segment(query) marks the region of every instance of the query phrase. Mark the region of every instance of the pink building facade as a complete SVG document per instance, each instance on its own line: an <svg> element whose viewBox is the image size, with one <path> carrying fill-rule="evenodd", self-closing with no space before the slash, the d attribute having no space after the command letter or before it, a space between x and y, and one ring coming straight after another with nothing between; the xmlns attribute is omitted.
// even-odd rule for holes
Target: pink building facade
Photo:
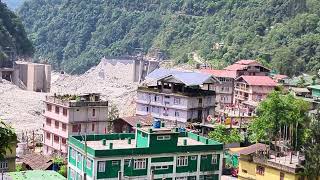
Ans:
<svg viewBox="0 0 320 180"><path fill-rule="evenodd" d="M234 104L238 106L246 106L249 108L255 109L255 107L249 107L252 106L256 106L260 101L264 100L271 91L273 91L277 84L274 80L267 76L242 76L238 78L237 78L235 82L234 93Z"/></svg>
<svg viewBox="0 0 320 180"><path fill-rule="evenodd" d="M43 126L43 131L44 135L43 142L43 155L53 155L55 154L63 156L67 154L67 143L68 136L73 135L98 134L105 133L106 127L106 120L108 113L108 101L100 101L99 95L95 94L88 94L86 95L79 96L80 100L66 100L60 97L47 96L45 101L45 110L43 114L45 118Z"/></svg>

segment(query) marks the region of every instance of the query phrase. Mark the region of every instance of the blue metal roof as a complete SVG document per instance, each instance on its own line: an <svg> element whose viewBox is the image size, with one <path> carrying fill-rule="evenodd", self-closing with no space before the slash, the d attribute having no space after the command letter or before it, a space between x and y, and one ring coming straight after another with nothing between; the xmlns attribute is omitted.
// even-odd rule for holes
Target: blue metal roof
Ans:
<svg viewBox="0 0 320 180"><path fill-rule="evenodd" d="M211 78L220 83L218 79L217 79L211 75L206 73L194 72L186 72L175 70L169 69L159 68L150 73L146 78L146 79L151 80L159 80L171 76L179 81L180 81L186 85L187 86L191 86L202 85L203 83Z"/></svg>
<svg viewBox="0 0 320 180"><path fill-rule="evenodd" d="M202 85L203 83L211 78L212 78L212 76L208 74L199 73L195 72L180 72L178 73L172 74L173 77L182 82L186 85L189 86L198 85Z"/></svg>
<svg viewBox="0 0 320 180"><path fill-rule="evenodd" d="M162 68L158 68L160 69L156 69L146 76L146 79L154 79L158 80L159 79L167 76L172 74L179 73L180 71L168 69Z"/></svg>

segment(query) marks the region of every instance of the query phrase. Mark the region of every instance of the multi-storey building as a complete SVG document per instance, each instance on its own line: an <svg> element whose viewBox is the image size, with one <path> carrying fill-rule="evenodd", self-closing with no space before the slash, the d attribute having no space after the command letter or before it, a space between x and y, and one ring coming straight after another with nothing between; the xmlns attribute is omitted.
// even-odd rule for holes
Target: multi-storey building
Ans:
<svg viewBox="0 0 320 180"><path fill-rule="evenodd" d="M213 115L215 107L215 92L211 90L205 90L201 88L205 85L219 83L217 79L210 75L201 73L189 72L174 72L166 76L162 76L157 80L155 85L144 85L138 88L136 104L136 115L146 115L150 114L154 117L166 120L178 122L202 122L206 119L208 115Z"/></svg>
<svg viewBox="0 0 320 180"><path fill-rule="evenodd" d="M151 180L155 179L159 180L163 179L180 180L217 180L221 178L222 170L223 144L189 132L178 132L178 128L170 129L163 126L160 128L142 128L138 123L135 134L116 134L90 135L86 137L87 141L84 141L83 136L71 136L68 141L68 179L73 180L81 180L85 175L88 180L95 179L113 180L120 179Z"/></svg>
<svg viewBox="0 0 320 180"><path fill-rule="evenodd" d="M245 75L246 76L268 76L270 72L270 70L261 64L254 60L240 60L229 66L223 69L226 70L231 71L235 71L237 77Z"/></svg>
<svg viewBox="0 0 320 180"><path fill-rule="evenodd" d="M46 155L56 154L65 155L67 154L67 146L66 142L69 135L74 135L95 134L104 133L106 129L106 121L108 110L108 102L100 100L100 94L82 94L84 95L76 96L65 95L63 96L47 96L45 101L45 110L43 114L45 121L43 125L44 138L43 141L43 153Z"/></svg>
<svg viewBox="0 0 320 180"><path fill-rule="evenodd" d="M234 95L234 104L239 105L246 107L247 107L247 113L251 114L255 109L258 103L259 102L266 98L267 95L272 91L273 91L277 84L274 80L267 76L242 76L238 78L237 78L235 82Z"/></svg>
<svg viewBox="0 0 320 180"><path fill-rule="evenodd" d="M219 109L223 109L224 107L229 106L233 104L233 97L234 81L237 75L236 76L236 71L222 70L206 69L202 69L201 72L210 74L217 78L221 83L215 83L211 85L210 86L210 90L212 90L216 92L216 104L217 102L219 106L218 107Z"/></svg>

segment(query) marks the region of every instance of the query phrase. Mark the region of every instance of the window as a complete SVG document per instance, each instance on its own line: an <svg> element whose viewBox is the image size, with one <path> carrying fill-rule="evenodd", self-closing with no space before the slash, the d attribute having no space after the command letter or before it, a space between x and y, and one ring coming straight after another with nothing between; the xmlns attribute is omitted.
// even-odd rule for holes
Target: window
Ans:
<svg viewBox="0 0 320 180"><path fill-rule="evenodd" d="M62 130L65 131L66 131L66 124L64 123L62 123Z"/></svg>
<svg viewBox="0 0 320 180"><path fill-rule="evenodd" d="M55 121L55 128L58 129L59 127L59 121Z"/></svg>
<svg viewBox="0 0 320 180"><path fill-rule="evenodd" d="M164 135L162 136L157 136L157 140L170 140L171 138L171 136L169 135Z"/></svg>
<svg viewBox="0 0 320 180"><path fill-rule="evenodd" d="M106 170L106 162L100 161L98 163L98 172L105 172Z"/></svg>
<svg viewBox="0 0 320 180"><path fill-rule="evenodd" d="M179 156L177 159L177 164L178 168L180 166L188 166L188 157L186 156Z"/></svg>
<svg viewBox="0 0 320 180"><path fill-rule="evenodd" d="M262 175L263 177L265 170L265 168L261 166L257 166L256 169L256 174Z"/></svg>
<svg viewBox="0 0 320 180"><path fill-rule="evenodd" d="M0 169L5 170L3 169L8 169L8 161L6 160L4 161L0 161Z"/></svg>
<svg viewBox="0 0 320 180"><path fill-rule="evenodd" d="M95 131L95 124L93 122L92 127L92 131Z"/></svg>
<svg viewBox="0 0 320 180"><path fill-rule="evenodd" d="M59 114L59 107L57 106L55 106L55 113Z"/></svg>
<svg viewBox="0 0 320 180"><path fill-rule="evenodd" d="M197 156L191 156L191 160L196 160L197 158Z"/></svg>
<svg viewBox="0 0 320 180"><path fill-rule="evenodd" d="M175 117L179 117L179 112L177 111L175 111Z"/></svg>
<svg viewBox="0 0 320 180"><path fill-rule="evenodd" d="M125 159L124 164L125 165L129 165L130 163L130 159Z"/></svg>
<svg viewBox="0 0 320 180"><path fill-rule="evenodd" d="M79 125L72 125L72 132L80 132L81 130L81 124L77 124Z"/></svg>
<svg viewBox="0 0 320 180"><path fill-rule="evenodd" d="M51 134L47 132L46 135L46 137L49 141L51 137Z"/></svg>
<svg viewBox="0 0 320 180"><path fill-rule="evenodd" d="M59 136L55 135L54 136L54 142L58 143L59 141Z"/></svg>
<svg viewBox="0 0 320 180"><path fill-rule="evenodd" d="M67 144L66 143L66 139L64 138L61 139L63 145Z"/></svg>
<svg viewBox="0 0 320 180"><path fill-rule="evenodd" d="M177 177L174 179L179 180L187 180L187 177Z"/></svg>
<svg viewBox="0 0 320 180"><path fill-rule="evenodd" d="M116 166L119 165L119 161L112 161L112 166Z"/></svg>
<svg viewBox="0 0 320 180"><path fill-rule="evenodd" d="M90 169L91 169L91 165L92 163L90 159L87 159L86 164L87 168Z"/></svg>
<svg viewBox="0 0 320 180"><path fill-rule="evenodd" d="M200 157L203 159L207 159L207 155L204 155Z"/></svg>
<svg viewBox="0 0 320 180"><path fill-rule="evenodd" d="M162 170L170 168L166 165L164 166L155 166L155 170Z"/></svg>
<svg viewBox="0 0 320 180"><path fill-rule="evenodd" d="M76 150L72 149L71 150L71 157L74 159L76 159L76 154L77 154Z"/></svg>
<svg viewBox="0 0 320 180"><path fill-rule="evenodd" d="M46 125L51 126L51 119L47 118L46 119Z"/></svg>
<svg viewBox="0 0 320 180"><path fill-rule="evenodd" d="M76 178L75 171L74 170L70 168L70 172L71 176L70 174L72 180L75 180Z"/></svg>
<svg viewBox="0 0 320 180"><path fill-rule="evenodd" d="M175 105L179 105L180 103L180 98L174 98L174 103Z"/></svg>
<svg viewBox="0 0 320 180"><path fill-rule="evenodd" d="M135 159L134 162L134 169L145 169L146 167L146 159Z"/></svg>
<svg viewBox="0 0 320 180"><path fill-rule="evenodd" d="M280 180L284 180L285 174L282 172L280 172Z"/></svg>
<svg viewBox="0 0 320 180"><path fill-rule="evenodd" d="M80 153L78 153L77 156L77 164L81 162L81 159L82 157Z"/></svg>
<svg viewBox="0 0 320 180"><path fill-rule="evenodd" d="M63 108L63 115L66 116L67 116L67 109L65 108Z"/></svg>
<svg viewBox="0 0 320 180"><path fill-rule="evenodd" d="M218 158L219 157L215 154L213 154L212 157L212 164L217 164Z"/></svg>
<svg viewBox="0 0 320 180"><path fill-rule="evenodd" d="M48 111L52 111L52 105L48 104L47 105L47 109Z"/></svg>
<svg viewBox="0 0 320 180"><path fill-rule="evenodd" d="M95 117L96 113L95 114L95 109L92 109L92 116Z"/></svg>

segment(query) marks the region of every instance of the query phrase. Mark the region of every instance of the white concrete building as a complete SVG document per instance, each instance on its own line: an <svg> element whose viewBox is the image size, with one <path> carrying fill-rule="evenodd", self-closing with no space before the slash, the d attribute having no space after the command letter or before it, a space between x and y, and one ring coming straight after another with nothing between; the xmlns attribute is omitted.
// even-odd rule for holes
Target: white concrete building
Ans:
<svg viewBox="0 0 320 180"><path fill-rule="evenodd" d="M166 120L178 122L203 122L207 119L208 115L214 115L215 105L215 91L201 89L204 85L209 84L219 83L219 81L210 75L192 72L183 72L169 71L165 70L167 74L160 69L153 72L149 75L156 77L155 73L157 73L159 78L154 85L146 85L139 87L137 92L136 111L136 115L145 115L150 114L154 117Z"/></svg>

